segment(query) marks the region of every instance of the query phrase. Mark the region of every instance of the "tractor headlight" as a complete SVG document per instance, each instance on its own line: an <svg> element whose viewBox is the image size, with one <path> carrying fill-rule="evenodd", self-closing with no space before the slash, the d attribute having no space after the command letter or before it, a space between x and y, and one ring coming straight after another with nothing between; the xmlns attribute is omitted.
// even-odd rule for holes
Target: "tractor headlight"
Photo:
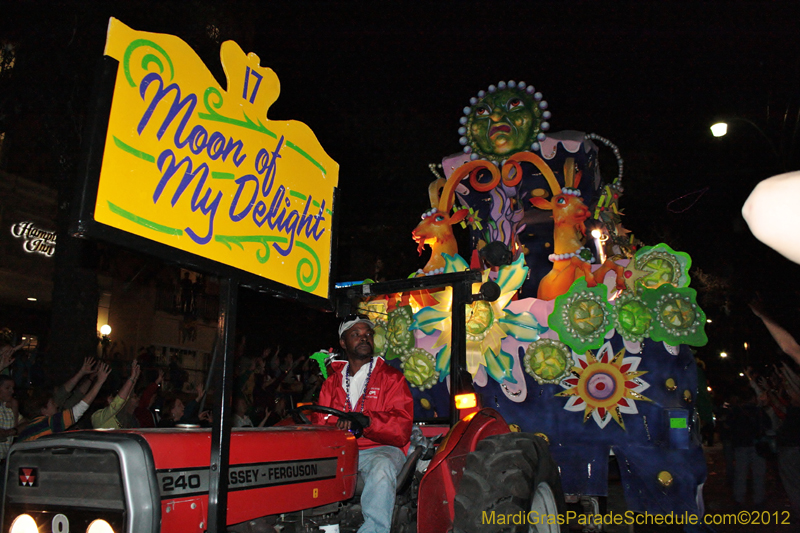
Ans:
<svg viewBox="0 0 800 533"><path fill-rule="evenodd" d="M38 528L34 519L29 514L21 514L15 518L8 533L38 533Z"/></svg>
<svg viewBox="0 0 800 533"><path fill-rule="evenodd" d="M86 531L86 533L114 533L113 529L107 521L100 519L98 519L91 522Z"/></svg>

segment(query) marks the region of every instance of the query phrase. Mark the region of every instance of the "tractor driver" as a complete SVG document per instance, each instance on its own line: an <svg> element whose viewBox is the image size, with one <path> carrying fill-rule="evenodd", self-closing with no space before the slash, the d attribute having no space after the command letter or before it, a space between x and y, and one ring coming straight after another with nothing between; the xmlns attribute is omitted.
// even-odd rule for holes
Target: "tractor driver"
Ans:
<svg viewBox="0 0 800 533"><path fill-rule="evenodd" d="M358 533L390 532L396 489L396 478L405 461L404 449L409 443L413 419L413 399L403 374L379 357L373 357L373 323L364 317L348 316L339 327L339 342L348 360L332 361L331 374L322 386L318 404L363 415L364 425L363 436L358 438L359 452L358 470L365 483L360 503L365 520ZM316 413L315 423L337 426L341 429L351 430L351 421Z"/></svg>

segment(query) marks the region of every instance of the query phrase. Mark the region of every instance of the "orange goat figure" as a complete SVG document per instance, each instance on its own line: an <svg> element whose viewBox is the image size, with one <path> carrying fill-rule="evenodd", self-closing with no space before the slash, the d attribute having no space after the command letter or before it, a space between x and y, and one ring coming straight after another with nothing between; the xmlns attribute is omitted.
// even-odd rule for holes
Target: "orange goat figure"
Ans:
<svg viewBox="0 0 800 533"><path fill-rule="evenodd" d="M450 189L443 178L432 182L429 188L429 196L431 201L432 209L422 215L422 220L412 232L412 237L418 244L417 251L421 255L426 244L431 247L431 257L422 270L424 274L444 272L445 260L442 254L447 254L454 257L458 251L457 244L451 226L463 220L470 212L466 209L461 209L452 215L448 214L454 203L454 196L450 193L440 199L440 190L444 187L447 193Z"/></svg>
<svg viewBox="0 0 800 533"><path fill-rule="evenodd" d="M455 255L457 251L457 245L451 226L465 219L470 211L462 208L449 216L450 211L454 205L456 188L462 180L469 178L471 187L477 191L488 192L502 183L510 188L515 186L522 180L522 170L519 162L528 162L534 164L542 173L552 172L541 158L529 152L521 152L511 156L500 169L491 162L480 160L471 161L462 165L454 171L448 179L440 178L429 184L429 197L432 209L422 215L422 220L412 233L412 237L418 244L418 251L421 256L426 244L432 248L431 258L422 270L425 274L434 273L446 265L442 254ZM479 182L478 175L483 171L488 171L492 178L487 182Z"/></svg>
<svg viewBox="0 0 800 533"><path fill-rule="evenodd" d="M462 180L469 178L471 186L477 191L487 192L498 186L501 180L506 186L515 186L520 182L522 175L518 161L528 161L546 167L545 163L537 156L526 153L519 153L510 157L501 171L495 164L482 160L475 160L464 164L454 171L448 179L440 178L429 185L429 196L432 209L422 215L422 220L411 234L418 245L418 251L421 255L425 244L429 245L432 250L431 258L421 272L428 274L446 266L442 254L455 255L457 251L457 245L451 226L465 219L470 211L462 208L452 215L448 214L454 205L456 188ZM488 183L480 183L476 177L484 169L492 175ZM535 157L537 161L529 160L530 156ZM515 176L509 175L516 169Z"/></svg>
<svg viewBox="0 0 800 533"><path fill-rule="evenodd" d="M592 273L590 263L592 256L591 251L583 247L583 240L585 236L585 228L584 221L590 217L590 213L580 197L580 192L577 188L582 173L574 173L573 159L569 158L565 163L564 169L565 177L565 187L561 189L551 170L539 167L551 188L553 195L550 201L537 197L530 200L532 204L538 208L553 211L554 226L554 253L548 257L553 263L553 269L540 282L537 293L539 299L552 300L568 291L575 280L581 277L586 277L587 286L592 287L601 282L609 270L614 270L617 274L617 289L624 289L623 268L610 260L606 260L596 272Z"/></svg>

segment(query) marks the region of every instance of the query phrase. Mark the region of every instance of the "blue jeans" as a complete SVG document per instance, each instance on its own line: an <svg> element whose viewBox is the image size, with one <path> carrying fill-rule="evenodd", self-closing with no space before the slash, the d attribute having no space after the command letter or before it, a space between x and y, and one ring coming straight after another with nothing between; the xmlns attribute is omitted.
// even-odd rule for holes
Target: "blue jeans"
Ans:
<svg viewBox="0 0 800 533"><path fill-rule="evenodd" d="M386 533L390 531L395 500L396 484L396 478L405 461L405 456L401 449L391 446L380 446L359 451L359 461L358 470L365 483L361 498L362 513L365 520L357 533Z"/></svg>

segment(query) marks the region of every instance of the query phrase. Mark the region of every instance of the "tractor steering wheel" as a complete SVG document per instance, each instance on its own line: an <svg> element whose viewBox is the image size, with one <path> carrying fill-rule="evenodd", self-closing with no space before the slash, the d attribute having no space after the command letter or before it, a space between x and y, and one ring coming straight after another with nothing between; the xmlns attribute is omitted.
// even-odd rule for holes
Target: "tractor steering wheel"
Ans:
<svg viewBox="0 0 800 533"><path fill-rule="evenodd" d="M357 439L362 436L364 428L362 421L366 417L359 413L347 412L327 406L315 405L306 405L289 410L288 412L297 423L311 424L310 419L302 412L306 411L317 412L334 416L351 422L351 431Z"/></svg>

